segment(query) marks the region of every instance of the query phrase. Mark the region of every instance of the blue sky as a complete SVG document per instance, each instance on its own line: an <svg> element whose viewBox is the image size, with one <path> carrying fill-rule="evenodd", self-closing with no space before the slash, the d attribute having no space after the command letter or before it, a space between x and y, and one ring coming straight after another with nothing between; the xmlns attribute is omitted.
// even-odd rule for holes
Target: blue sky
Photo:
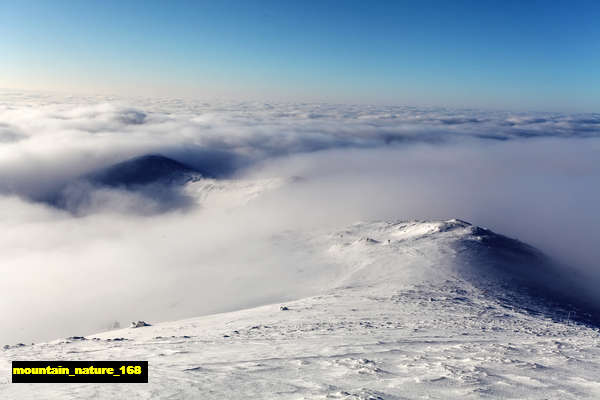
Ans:
<svg viewBox="0 0 600 400"><path fill-rule="evenodd" d="M0 87L71 92L289 101L319 101L347 103L401 104L534 110L600 111L600 2L592 1L323 1L92 1L16 1L0 0Z"/></svg>

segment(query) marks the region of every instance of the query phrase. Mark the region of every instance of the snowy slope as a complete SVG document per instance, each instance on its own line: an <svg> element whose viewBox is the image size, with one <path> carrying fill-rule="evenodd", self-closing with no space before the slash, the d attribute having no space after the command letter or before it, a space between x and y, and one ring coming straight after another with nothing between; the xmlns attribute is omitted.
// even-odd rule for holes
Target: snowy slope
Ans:
<svg viewBox="0 0 600 400"><path fill-rule="evenodd" d="M600 398L600 352L598 328L573 319L569 311L577 307L583 315L587 309L562 302L562 296L527 272L527 268L545 268L543 256L529 246L457 220L360 223L334 233L319 233L305 241L305 246L320 252L338 268L323 294L286 303L289 310L281 312L279 304L178 321L154 324L148 327L110 331L80 339L60 339L49 343L8 347L0 353L0 398L19 399L62 398L163 398L179 399L270 398L410 399L417 398L589 399ZM23 359L52 360L149 360L150 370L149 384L86 384L10 384L10 361Z"/></svg>
<svg viewBox="0 0 600 400"><path fill-rule="evenodd" d="M213 179L207 178L187 183L184 188L184 193L195 199L196 202L203 207L213 209L219 209L243 206L262 194L281 187L288 182L283 178L233 180L221 179Z"/></svg>

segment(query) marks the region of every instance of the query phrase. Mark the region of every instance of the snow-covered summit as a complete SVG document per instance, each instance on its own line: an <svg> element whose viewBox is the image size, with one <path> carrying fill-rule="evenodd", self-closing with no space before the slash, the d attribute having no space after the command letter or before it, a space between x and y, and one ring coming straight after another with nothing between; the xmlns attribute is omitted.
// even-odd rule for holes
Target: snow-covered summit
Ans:
<svg viewBox="0 0 600 400"><path fill-rule="evenodd" d="M10 385L6 377L0 385L0 396L20 399L100 396L108 398L287 398L401 399L412 398L553 398L556 394L567 399L599 397L600 350L597 345L598 330L593 324L577 322L575 305L561 302L560 290L535 279L547 259L532 247L460 220L359 223L333 233L319 234L304 243L312 251L320 251L337 266L336 279L324 282L322 293L312 297L240 311L144 326L26 346L10 346L1 353L0 376L8 377L9 359L121 359L149 360L150 370L149 384L130 385Z"/></svg>

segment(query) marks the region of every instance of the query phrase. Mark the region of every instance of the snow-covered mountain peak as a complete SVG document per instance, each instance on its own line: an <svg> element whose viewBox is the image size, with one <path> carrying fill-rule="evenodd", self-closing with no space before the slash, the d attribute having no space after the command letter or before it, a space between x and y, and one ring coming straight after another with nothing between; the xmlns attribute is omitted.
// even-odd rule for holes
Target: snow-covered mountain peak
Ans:
<svg viewBox="0 0 600 400"><path fill-rule="evenodd" d="M494 398L550 398L552 393L561 392L561 398L598 398L600 388L596 383L599 370L598 330L589 315L592 310L565 300L564 287L548 287L542 278L557 273L541 253L525 244L457 219L441 221L362 222L333 233L283 236L308 253L321 255L325 270L306 265L312 278L323 286L317 295L233 312L142 326L28 346L7 346L2 355L7 359L90 359L148 359L151 379L146 386L109 385L102 388L105 397L122 398L137 396L171 398L305 398L376 399L443 398L477 399L486 396ZM0 385L0 392L10 398L62 397L66 394L87 397L98 390L90 385L41 386L42 393L31 386ZM8 362L0 364L1 376L7 376ZM572 365L582 366L575 373Z"/></svg>

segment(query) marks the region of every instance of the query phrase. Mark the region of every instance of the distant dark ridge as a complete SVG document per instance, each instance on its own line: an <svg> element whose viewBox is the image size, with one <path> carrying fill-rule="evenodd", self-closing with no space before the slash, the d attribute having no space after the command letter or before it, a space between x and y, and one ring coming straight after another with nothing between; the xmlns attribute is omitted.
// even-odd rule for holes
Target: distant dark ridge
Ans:
<svg viewBox="0 0 600 400"><path fill-rule="evenodd" d="M85 178L94 183L109 186L134 186L145 185L155 183L171 184L184 183L189 181L198 179L202 176L199 171L188 165L159 154L148 154L121 162L92 173L85 176Z"/></svg>

